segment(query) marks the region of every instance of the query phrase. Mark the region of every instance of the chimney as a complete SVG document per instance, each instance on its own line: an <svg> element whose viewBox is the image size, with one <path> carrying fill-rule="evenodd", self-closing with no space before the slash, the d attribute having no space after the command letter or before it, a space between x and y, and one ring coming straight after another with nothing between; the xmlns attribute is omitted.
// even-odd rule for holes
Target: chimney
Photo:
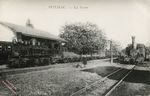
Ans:
<svg viewBox="0 0 150 96"><path fill-rule="evenodd" d="M29 18L26 22L26 26L29 27L34 28L33 25L33 23L32 25L30 20Z"/></svg>
<svg viewBox="0 0 150 96"><path fill-rule="evenodd" d="M135 36L132 36L132 48L135 49Z"/></svg>

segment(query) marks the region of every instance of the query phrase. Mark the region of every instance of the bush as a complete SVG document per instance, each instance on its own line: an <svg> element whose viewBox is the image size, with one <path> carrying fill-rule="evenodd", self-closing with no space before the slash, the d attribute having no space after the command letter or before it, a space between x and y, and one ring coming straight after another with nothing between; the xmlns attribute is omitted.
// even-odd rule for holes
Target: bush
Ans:
<svg viewBox="0 0 150 96"><path fill-rule="evenodd" d="M59 61L59 63L65 63L74 62L78 62L80 60L80 56L79 55L72 52L63 52L63 56Z"/></svg>
<svg viewBox="0 0 150 96"><path fill-rule="evenodd" d="M13 59L9 62L11 63L8 63L8 67L11 68L19 68L30 67L34 67L35 66L34 61L35 60L31 59L24 58L22 59Z"/></svg>
<svg viewBox="0 0 150 96"><path fill-rule="evenodd" d="M32 59L24 58L20 58L22 59L14 58L16 59L11 59L7 66L10 68L20 68L31 67L38 66L49 65L50 61L50 59L48 58L30 58Z"/></svg>
<svg viewBox="0 0 150 96"><path fill-rule="evenodd" d="M17 68L21 65L19 65L19 60L15 59L11 59L8 64L7 67L12 68Z"/></svg>

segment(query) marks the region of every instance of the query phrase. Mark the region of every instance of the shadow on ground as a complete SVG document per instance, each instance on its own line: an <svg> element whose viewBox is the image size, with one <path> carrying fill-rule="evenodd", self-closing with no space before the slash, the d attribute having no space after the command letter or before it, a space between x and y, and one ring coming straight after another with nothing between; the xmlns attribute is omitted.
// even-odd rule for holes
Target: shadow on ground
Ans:
<svg viewBox="0 0 150 96"><path fill-rule="evenodd" d="M101 76L104 77L114 71L120 69L117 67L108 66L106 67L98 67L87 69L81 70L87 72L96 73Z"/></svg>
<svg viewBox="0 0 150 96"><path fill-rule="evenodd" d="M134 70L129 74L131 75L126 76L128 77L124 79L125 82L136 83L140 83L149 84L150 86L150 69L149 71L147 70ZM101 76L104 77L109 74L118 69L120 68L116 67L113 67L108 66L104 67L99 67L93 68L82 70L83 71L94 73L96 73ZM123 70L117 73L116 73L109 77L107 78L114 80L120 80L125 74L126 73L130 70L128 69L123 69Z"/></svg>

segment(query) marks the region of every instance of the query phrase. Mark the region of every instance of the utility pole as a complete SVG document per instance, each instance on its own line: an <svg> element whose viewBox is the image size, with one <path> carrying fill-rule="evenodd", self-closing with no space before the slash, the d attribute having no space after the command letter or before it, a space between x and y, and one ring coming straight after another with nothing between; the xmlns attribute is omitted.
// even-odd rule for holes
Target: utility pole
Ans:
<svg viewBox="0 0 150 96"><path fill-rule="evenodd" d="M112 40L110 40L110 63L113 63L113 55L112 44Z"/></svg>

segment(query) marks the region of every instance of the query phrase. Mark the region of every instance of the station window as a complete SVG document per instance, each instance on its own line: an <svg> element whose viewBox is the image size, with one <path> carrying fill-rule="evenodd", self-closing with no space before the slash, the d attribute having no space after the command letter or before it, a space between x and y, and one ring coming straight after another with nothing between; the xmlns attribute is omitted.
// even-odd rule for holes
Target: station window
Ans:
<svg viewBox="0 0 150 96"><path fill-rule="evenodd" d="M30 46L31 42L31 41L27 41L27 42Z"/></svg>
<svg viewBox="0 0 150 96"><path fill-rule="evenodd" d="M25 45L28 45L28 41L25 41Z"/></svg>
<svg viewBox="0 0 150 96"><path fill-rule="evenodd" d="M18 42L21 43L23 42L22 39L18 39Z"/></svg>
<svg viewBox="0 0 150 96"><path fill-rule="evenodd" d="M39 41L38 44L39 47L41 45Z"/></svg>
<svg viewBox="0 0 150 96"><path fill-rule="evenodd" d="M32 44L33 46L36 45L36 41L37 43L36 39L32 39Z"/></svg>
<svg viewBox="0 0 150 96"><path fill-rule="evenodd" d="M12 43L13 41L13 44L16 44L17 40L15 39L13 39Z"/></svg>
<svg viewBox="0 0 150 96"><path fill-rule="evenodd" d="M0 52L2 50L2 46L0 44Z"/></svg>
<svg viewBox="0 0 150 96"><path fill-rule="evenodd" d="M55 43L54 48L58 49L58 47L59 47L57 43L56 45Z"/></svg>
<svg viewBox="0 0 150 96"><path fill-rule="evenodd" d="M65 46L65 43L61 43L62 46Z"/></svg>
<svg viewBox="0 0 150 96"><path fill-rule="evenodd" d="M11 46L9 46L6 48L11 49Z"/></svg>
<svg viewBox="0 0 150 96"><path fill-rule="evenodd" d="M19 42L23 44L24 44L24 41Z"/></svg>

